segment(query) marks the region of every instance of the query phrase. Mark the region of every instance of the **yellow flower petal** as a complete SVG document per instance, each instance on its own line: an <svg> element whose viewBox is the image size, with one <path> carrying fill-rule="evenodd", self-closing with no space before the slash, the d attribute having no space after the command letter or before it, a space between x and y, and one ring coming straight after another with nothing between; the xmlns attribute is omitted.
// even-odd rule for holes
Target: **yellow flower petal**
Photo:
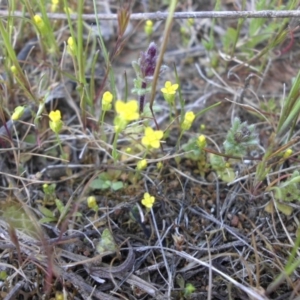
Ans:
<svg viewBox="0 0 300 300"><path fill-rule="evenodd" d="M103 95L102 102L103 100L103 102L108 104L112 102L113 98L113 95L108 91L106 91Z"/></svg>
<svg viewBox="0 0 300 300"><path fill-rule="evenodd" d="M126 103L120 100L117 100L115 106L116 111L117 113L120 117L121 118L129 122L129 121L133 121L138 119L139 117L138 108L138 104L136 100L131 100Z"/></svg>
<svg viewBox="0 0 300 300"><path fill-rule="evenodd" d="M141 141L144 146L146 147L158 149L160 146L160 140L162 139L163 135L163 131L159 130L155 131L150 127L146 127L145 130L145 134Z"/></svg>
<svg viewBox="0 0 300 300"><path fill-rule="evenodd" d="M49 113L49 117L52 122L57 122L61 120L61 112L58 110L54 111L52 111Z"/></svg>
<svg viewBox="0 0 300 300"><path fill-rule="evenodd" d="M152 208L155 201L155 197L150 195L149 193L146 193L145 192L144 197L141 202L142 202L143 205L149 209L151 209Z"/></svg>
<svg viewBox="0 0 300 300"><path fill-rule="evenodd" d="M154 134L155 138L159 140L162 139L163 135L163 131L159 130L157 131L155 131Z"/></svg>
<svg viewBox="0 0 300 300"><path fill-rule="evenodd" d="M13 121L18 120L20 119L24 112L25 111L25 107L23 106L19 106L14 109L14 113L12 114L11 118Z"/></svg>

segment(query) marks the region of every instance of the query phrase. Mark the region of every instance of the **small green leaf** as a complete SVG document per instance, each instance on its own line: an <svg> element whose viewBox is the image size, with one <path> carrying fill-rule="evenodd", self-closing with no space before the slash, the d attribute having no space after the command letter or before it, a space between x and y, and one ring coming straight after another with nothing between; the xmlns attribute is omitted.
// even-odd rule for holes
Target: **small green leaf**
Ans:
<svg viewBox="0 0 300 300"><path fill-rule="evenodd" d="M187 283L185 288L184 291L184 295L185 297L189 297L196 289L195 286L190 283Z"/></svg>
<svg viewBox="0 0 300 300"><path fill-rule="evenodd" d="M123 188L123 182L121 181L116 181L118 182L114 182L111 184L111 188L114 192L115 191L119 190Z"/></svg>
<svg viewBox="0 0 300 300"><path fill-rule="evenodd" d="M58 210L59 210L60 214L63 214L65 211L65 207L63 203L59 199L55 199L55 203Z"/></svg>
<svg viewBox="0 0 300 300"><path fill-rule="evenodd" d="M217 171L217 173L224 182L228 182L228 183L233 181L235 179L235 175L233 170L232 168L228 168L223 171Z"/></svg>
<svg viewBox="0 0 300 300"><path fill-rule="evenodd" d="M24 141L29 144L35 145L36 143L36 134L28 134L25 139Z"/></svg>
<svg viewBox="0 0 300 300"><path fill-rule="evenodd" d="M94 190L98 189L103 190L110 188L111 184L112 183L108 180L104 180L100 178L98 178L94 180L90 183L90 188Z"/></svg>
<svg viewBox="0 0 300 300"><path fill-rule="evenodd" d="M226 32L224 36L223 35L222 40L225 52L228 53L233 42L236 38L237 32L237 30L231 27L229 27Z"/></svg>
<svg viewBox="0 0 300 300"><path fill-rule="evenodd" d="M184 289L185 285L185 281L182 275L181 274L177 274L175 278L177 285L182 289Z"/></svg>
<svg viewBox="0 0 300 300"><path fill-rule="evenodd" d="M203 152L204 151L200 149L197 143L197 138L191 138L188 142L188 143L182 145L182 149L187 153L185 153L185 157L195 161L199 160L200 157Z"/></svg>
<svg viewBox="0 0 300 300"><path fill-rule="evenodd" d="M50 218L54 218L55 217L52 211L43 206L38 206L39 211L45 216Z"/></svg>
<svg viewBox="0 0 300 300"><path fill-rule="evenodd" d="M114 241L114 239L112 235L108 229L105 229L102 234L99 243L96 248L99 253L104 253L102 252L110 251L115 252L117 247Z"/></svg>
<svg viewBox="0 0 300 300"><path fill-rule="evenodd" d="M52 218L44 217L43 219L42 217L39 221L40 224L49 223L57 221L56 220L56 218Z"/></svg>
<svg viewBox="0 0 300 300"><path fill-rule="evenodd" d="M283 213L284 215L289 216L292 214L293 210L294 209L290 206L282 203L276 202L277 207L279 211Z"/></svg>
<svg viewBox="0 0 300 300"><path fill-rule="evenodd" d="M2 281L6 280L6 279L8 276L6 271L5 270L1 270L3 271L0 271L0 280Z"/></svg>

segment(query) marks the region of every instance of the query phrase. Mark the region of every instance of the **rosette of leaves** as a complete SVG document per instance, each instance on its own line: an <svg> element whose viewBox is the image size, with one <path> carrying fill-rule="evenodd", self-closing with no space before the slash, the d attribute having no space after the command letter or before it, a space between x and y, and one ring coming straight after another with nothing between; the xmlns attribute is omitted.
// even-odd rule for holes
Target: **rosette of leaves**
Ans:
<svg viewBox="0 0 300 300"><path fill-rule="evenodd" d="M233 169L230 167L228 167L223 157L210 153L210 155L209 157L212 169L216 171L217 175L225 182L230 182L234 180L235 179L235 175Z"/></svg>
<svg viewBox="0 0 300 300"><path fill-rule="evenodd" d="M194 161L197 161L201 159L205 155L205 151L202 149L200 149L197 143L197 138L195 137L196 138L191 138L188 142L188 143L182 145L182 149L185 153L185 157Z"/></svg>
<svg viewBox="0 0 300 300"><path fill-rule="evenodd" d="M124 186L122 181L116 180L121 173L121 172L113 170L114 171L109 172L105 172L101 173L98 177L91 182L89 186L91 189L92 190L106 190L111 189L112 191L116 191L122 189Z"/></svg>
<svg viewBox="0 0 300 300"><path fill-rule="evenodd" d="M274 191L274 196L276 200L281 200L287 202L300 199L300 176L299 171L294 171L292 175L289 179L285 181L280 183L278 187L271 187L273 188L269 189Z"/></svg>
<svg viewBox="0 0 300 300"><path fill-rule="evenodd" d="M259 142L257 134L255 132L255 125L248 125L247 122L241 123L240 119L236 117L233 122L232 126L227 135L225 142L223 143L226 155L239 156L245 156L248 151L258 146Z"/></svg>

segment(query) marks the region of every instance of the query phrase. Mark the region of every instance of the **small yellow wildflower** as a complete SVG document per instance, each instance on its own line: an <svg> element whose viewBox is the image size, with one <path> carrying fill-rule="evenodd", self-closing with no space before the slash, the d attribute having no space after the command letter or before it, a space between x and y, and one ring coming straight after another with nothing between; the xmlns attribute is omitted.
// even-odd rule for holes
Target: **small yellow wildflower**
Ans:
<svg viewBox="0 0 300 300"><path fill-rule="evenodd" d="M192 293L195 292L196 289L194 285L190 283L187 283L184 289L184 296L187 298L189 298Z"/></svg>
<svg viewBox="0 0 300 300"><path fill-rule="evenodd" d="M140 160L137 164L137 168L136 166L137 170L138 170L140 171L146 168L147 166L147 160L145 159Z"/></svg>
<svg viewBox="0 0 300 300"><path fill-rule="evenodd" d="M161 87L161 92L163 93L164 99L170 104L168 105L172 105L174 101L176 92L179 86L178 84L173 84L169 81L167 81L166 80L165 85L162 89Z"/></svg>
<svg viewBox="0 0 300 300"><path fill-rule="evenodd" d="M182 26L180 28L180 32L183 36L184 35L188 34L188 29L186 27Z"/></svg>
<svg viewBox="0 0 300 300"><path fill-rule="evenodd" d="M163 135L163 131L159 130L154 130L150 127L146 127L145 130L145 134L141 141L144 146L148 148L153 148L158 149L160 146L160 140L162 139Z"/></svg>
<svg viewBox="0 0 300 300"><path fill-rule="evenodd" d="M162 162L158 162L156 166L158 170L161 170L163 166L163 163Z"/></svg>
<svg viewBox="0 0 300 300"><path fill-rule="evenodd" d="M293 154L293 150L289 148L289 149L286 150L283 155L283 158L287 159L289 157Z"/></svg>
<svg viewBox="0 0 300 300"><path fill-rule="evenodd" d="M89 208L94 209L96 207L97 207L96 197L94 196L89 196L87 199L87 204Z"/></svg>
<svg viewBox="0 0 300 300"><path fill-rule="evenodd" d="M150 20L148 20L145 22L144 31L148 37L149 36L153 33L153 22Z"/></svg>
<svg viewBox="0 0 300 300"><path fill-rule="evenodd" d="M58 291L55 293L55 300L64 300L65 298L63 293Z"/></svg>
<svg viewBox="0 0 300 300"><path fill-rule="evenodd" d="M57 122L61 120L61 112L58 110L54 111L51 111L49 115L50 120L53 122Z"/></svg>
<svg viewBox="0 0 300 300"><path fill-rule="evenodd" d="M33 20L36 26L42 35L44 35L45 34L47 30L46 31L46 26L42 18L40 17L42 16L36 15L33 18Z"/></svg>
<svg viewBox="0 0 300 300"><path fill-rule="evenodd" d="M76 53L76 45L75 41L72 36L70 36L67 41L67 50L70 55L74 56Z"/></svg>
<svg viewBox="0 0 300 300"><path fill-rule="evenodd" d="M121 118L128 122L136 120L139 118L138 108L138 104L136 100L131 100L126 103L120 100L117 100L115 106L115 107L117 113L120 117Z"/></svg>
<svg viewBox="0 0 300 300"><path fill-rule="evenodd" d="M170 95L174 95L176 92L179 86L178 84L173 84L169 81L167 81L166 80L165 85L162 89L161 87L161 92L164 94Z"/></svg>
<svg viewBox="0 0 300 300"><path fill-rule="evenodd" d="M63 124L63 123L61 119L61 112L58 110L54 111L51 111L49 114L50 122L49 120L49 125L53 132L55 132L57 135L62 128Z"/></svg>
<svg viewBox="0 0 300 300"><path fill-rule="evenodd" d="M206 137L204 135L200 135L198 138L197 143L200 149L202 149L206 147Z"/></svg>
<svg viewBox="0 0 300 300"><path fill-rule="evenodd" d="M181 129L184 130L189 130L195 118L195 114L191 111L188 112L187 111L184 117L184 119L181 125Z"/></svg>
<svg viewBox="0 0 300 300"><path fill-rule="evenodd" d="M149 193L146 193L145 192L144 197L141 202L142 202L143 205L149 209L151 209L152 208L155 201L155 197L150 195Z"/></svg>
<svg viewBox="0 0 300 300"><path fill-rule="evenodd" d="M23 114L25 110L25 107L23 106L17 106L14 110L14 112L11 117L12 120L15 121L20 119Z"/></svg>
<svg viewBox="0 0 300 300"><path fill-rule="evenodd" d="M107 91L103 94L102 101L102 110L105 111L110 110L111 108L111 104L113 99L113 95L108 91Z"/></svg>
<svg viewBox="0 0 300 300"><path fill-rule="evenodd" d="M51 12L53 12L57 11L59 4L59 0L52 0L51 3Z"/></svg>
<svg viewBox="0 0 300 300"><path fill-rule="evenodd" d="M195 19L193 18L189 18L188 17L187 22L189 26L193 26L195 22Z"/></svg>

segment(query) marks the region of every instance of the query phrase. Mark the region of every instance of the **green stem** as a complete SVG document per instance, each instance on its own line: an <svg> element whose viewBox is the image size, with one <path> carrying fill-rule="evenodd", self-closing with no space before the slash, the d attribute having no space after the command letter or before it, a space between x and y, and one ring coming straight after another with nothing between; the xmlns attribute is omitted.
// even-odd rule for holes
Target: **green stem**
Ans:
<svg viewBox="0 0 300 300"><path fill-rule="evenodd" d="M112 156L114 160L115 163L118 158L117 147L117 143L119 134L120 133L116 132L114 138L113 145Z"/></svg>
<svg viewBox="0 0 300 300"><path fill-rule="evenodd" d="M180 144L180 143L184 130L181 130L180 133L180 135L177 141L176 146L177 152L179 150Z"/></svg>
<svg viewBox="0 0 300 300"><path fill-rule="evenodd" d="M59 137L58 133L55 133L57 142L59 146L61 152L61 156L64 160L65 159L63 149L62 147L62 143Z"/></svg>

